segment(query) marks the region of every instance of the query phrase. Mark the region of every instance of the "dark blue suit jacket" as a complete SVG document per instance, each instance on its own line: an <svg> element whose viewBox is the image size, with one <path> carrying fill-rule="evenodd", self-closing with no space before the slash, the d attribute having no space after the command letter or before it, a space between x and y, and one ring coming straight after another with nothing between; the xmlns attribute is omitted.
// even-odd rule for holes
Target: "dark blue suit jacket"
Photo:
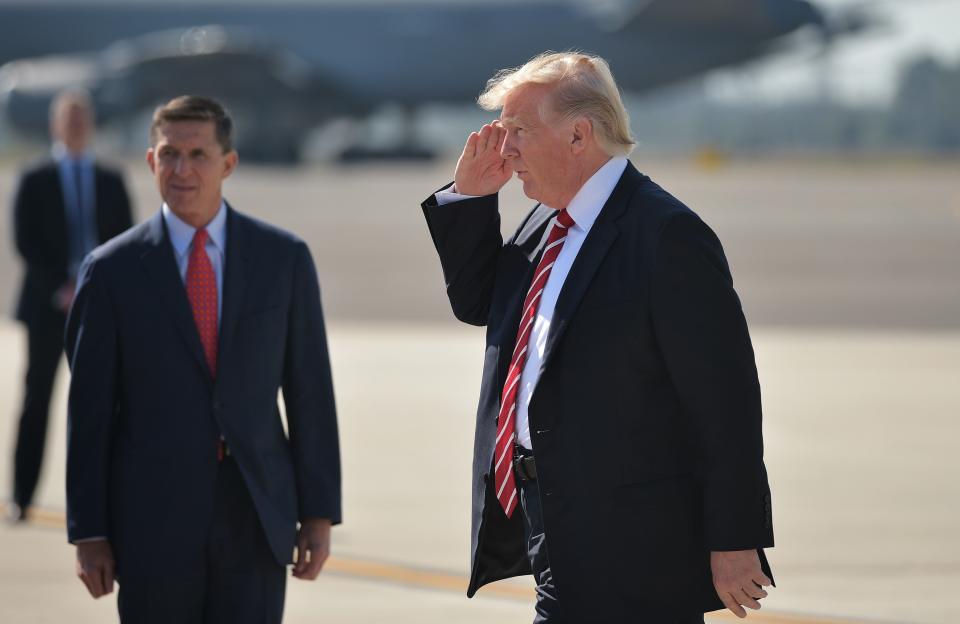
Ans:
<svg viewBox="0 0 960 624"><path fill-rule="evenodd" d="M17 249L25 264L24 277L16 309L16 319L28 324L63 325L63 315L54 305L54 293L69 280L69 235L62 188L57 163L49 158L25 169L19 180L13 202L15 239ZM122 175L118 172L96 163L94 167L95 201L95 218L97 241L104 242L132 226L131 206Z"/></svg>
<svg viewBox="0 0 960 624"><path fill-rule="evenodd" d="M666 615L723 608L711 581L710 551L760 549L773 545L771 503L763 457L760 390L751 341L720 241L695 213L629 164L582 245L559 294L529 414L552 575L565 622L669 621ZM523 300L541 256L555 210L535 206L512 238L503 243L495 194L438 207L433 195L422 206L439 255L453 312L461 321L487 327L487 342L476 429L473 474L472 571L468 592L505 577L530 573L521 512L507 519L495 498L492 462L501 395L516 339ZM761 563L770 575L762 550Z"/></svg>
<svg viewBox="0 0 960 624"><path fill-rule="evenodd" d="M315 517L341 520L339 447L333 392L318 281L308 247L293 236L228 208L226 253L217 378L211 378L161 213L93 251L80 270L77 297L67 323L66 347L72 375L69 397L67 491L69 540L107 536L115 552L118 573L181 571L200 562L212 517L217 470L216 443L222 433L241 470L276 559L282 563L291 561L298 520ZM289 432L284 431L276 401L282 387Z"/></svg>

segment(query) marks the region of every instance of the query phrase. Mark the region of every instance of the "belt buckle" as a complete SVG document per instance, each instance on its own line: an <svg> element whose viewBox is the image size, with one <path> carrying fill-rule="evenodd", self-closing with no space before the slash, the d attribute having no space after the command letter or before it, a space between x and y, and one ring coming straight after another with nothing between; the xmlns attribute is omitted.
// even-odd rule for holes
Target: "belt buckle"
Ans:
<svg viewBox="0 0 960 624"><path fill-rule="evenodd" d="M516 478L521 481L526 481L527 479L525 472L522 465L522 456L515 451L511 461L513 470Z"/></svg>
<svg viewBox="0 0 960 624"><path fill-rule="evenodd" d="M515 474L520 480L525 482L535 480L535 471L532 475L528 467L529 460L534 459L531 457L523 455L516 451L512 461Z"/></svg>

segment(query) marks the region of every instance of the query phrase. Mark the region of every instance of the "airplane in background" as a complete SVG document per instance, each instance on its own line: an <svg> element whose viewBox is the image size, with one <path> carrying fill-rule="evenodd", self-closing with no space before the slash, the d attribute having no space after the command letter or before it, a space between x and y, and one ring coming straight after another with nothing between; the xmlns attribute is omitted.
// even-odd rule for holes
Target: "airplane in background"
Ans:
<svg viewBox="0 0 960 624"><path fill-rule="evenodd" d="M861 28L856 19L838 26L807 0L576 0L556 1L462 0L454 2L411 0L344 2L263 2L227 3L220 0L162 4L109 0L86 4L52 1L12 4L0 3L0 77L0 103L13 127L25 133L46 137L48 105L56 91L72 87L90 91L102 125L130 119L181 93L205 94L224 101L237 119L239 149L249 158L272 161L297 161L307 132L333 118L365 119L385 104L397 104L410 114L425 103L467 102L477 97L485 81L498 69L517 65L543 50L585 49L608 59L622 89L636 94L716 69L756 59L782 47L791 34L807 27L827 37ZM419 156L425 152L407 140L388 152L395 156Z"/></svg>

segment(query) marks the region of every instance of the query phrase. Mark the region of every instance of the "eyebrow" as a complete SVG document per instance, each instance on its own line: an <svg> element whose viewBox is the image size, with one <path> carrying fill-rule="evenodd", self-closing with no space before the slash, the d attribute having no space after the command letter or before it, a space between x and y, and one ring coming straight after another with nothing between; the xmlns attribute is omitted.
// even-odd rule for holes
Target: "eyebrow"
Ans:
<svg viewBox="0 0 960 624"><path fill-rule="evenodd" d="M531 125L524 120L518 117L514 116L509 117L503 117L499 120L502 126L503 125L515 126L519 125L526 126Z"/></svg>

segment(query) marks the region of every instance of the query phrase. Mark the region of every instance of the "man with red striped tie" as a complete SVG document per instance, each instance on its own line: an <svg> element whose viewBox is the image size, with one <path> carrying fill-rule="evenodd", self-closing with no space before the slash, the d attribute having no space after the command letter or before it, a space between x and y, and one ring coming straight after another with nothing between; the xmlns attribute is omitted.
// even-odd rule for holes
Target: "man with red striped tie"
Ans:
<svg viewBox="0 0 960 624"><path fill-rule="evenodd" d="M439 255L453 312L463 322L487 327L487 346L475 436L470 597L485 583L532 572L537 583L536 623L702 623L704 612L726 607L740 617L759 606L773 580L762 548L773 546L770 494L763 459L759 384L749 333L719 240L695 213L634 168L626 158L634 145L627 114L606 61L577 53L546 53L492 78L478 102L487 110L502 109L499 119L470 135L456 168L455 181L426 200L422 206ZM501 238L497 193L516 172L526 195L538 203L507 242Z"/></svg>

